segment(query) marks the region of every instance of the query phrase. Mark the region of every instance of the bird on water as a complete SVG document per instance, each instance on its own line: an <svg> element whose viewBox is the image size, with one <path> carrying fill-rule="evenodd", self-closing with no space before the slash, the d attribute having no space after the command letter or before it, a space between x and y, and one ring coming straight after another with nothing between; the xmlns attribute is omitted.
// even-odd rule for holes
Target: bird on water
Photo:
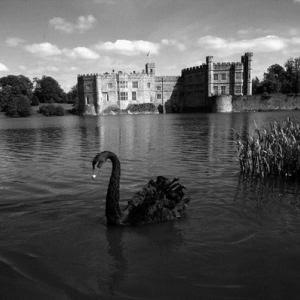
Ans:
<svg viewBox="0 0 300 300"><path fill-rule="evenodd" d="M107 191L105 212L108 225L139 225L178 219L184 213L190 200L190 197L184 197L184 193L185 187L179 183L178 177L171 180L159 175L156 180L157 181L151 180L138 192L134 194L132 198L128 202L124 210L121 210L119 205L120 195L120 182L121 168L119 159L115 153L108 151L103 151L95 156L92 163L93 169L93 179L95 179L99 170L108 159L112 162L112 170Z"/></svg>

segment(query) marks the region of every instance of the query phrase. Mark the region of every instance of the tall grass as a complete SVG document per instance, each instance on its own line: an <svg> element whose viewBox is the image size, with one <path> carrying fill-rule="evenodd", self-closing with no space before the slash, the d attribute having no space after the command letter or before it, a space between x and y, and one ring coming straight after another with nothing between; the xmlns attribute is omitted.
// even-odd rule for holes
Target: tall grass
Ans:
<svg viewBox="0 0 300 300"><path fill-rule="evenodd" d="M244 133L240 135L236 133L237 139L238 157L242 174L250 176L265 177L292 177L300 180L300 124L288 118L280 124L276 122L270 123L270 129L255 129L254 135L252 136L248 133Z"/></svg>

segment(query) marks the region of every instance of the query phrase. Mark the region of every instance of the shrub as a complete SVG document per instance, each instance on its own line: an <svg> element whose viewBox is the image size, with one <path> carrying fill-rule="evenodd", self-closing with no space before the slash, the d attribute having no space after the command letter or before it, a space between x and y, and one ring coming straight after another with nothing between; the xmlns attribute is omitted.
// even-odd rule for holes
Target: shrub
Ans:
<svg viewBox="0 0 300 300"><path fill-rule="evenodd" d="M63 116L65 115L65 111L63 107L59 105L57 106L56 106L52 104L46 104L48 105L43 105L39 108L38 112L46 116L52 116L56 115L59 116Z"/></svg>
<svg viewBox="0 0 300 300"><path fill-rule="evenodd" d="M261 95L261 99L266 100L267 100L271 98L271 94L270 96L267 92L265 92Z"/></svg>
<svg viewBox="0 0 300 300"><path fill-rule="evenodd" d="M59 105L55 107L55 115L60 116L64 116L65 115L65 111L63 107L60 105Z"/></svg>
<svg viewBox="0 0 300 300"><path fill-rule="evenodd" d="M259 130L255 129L256 136L252 136L248 133L244 133L242 136L238 134L237 135L238 157L242 174L246 175L262 177L268 176L271 177L291 177L299 179L300 171L300 125L289 118L281 124L275 122L271 123L269 130L263 129Z"/></svg>
<svg viewBox="0 0 300 300"><path fill-rule="evenodd" d="M39 101L38 97L34 95L31 100L31 106L38 106L39 105Z"/></svg>
<svg viewBox="0 0 300 300"><path fill-rule="evenodd" d="M26 117L30 116L32 113L31 104L30 106L30 101L27 96L21 95L17 95L19 96L11 97L7 103L6 111L6 115L11 117L15 116Z"/></svg>

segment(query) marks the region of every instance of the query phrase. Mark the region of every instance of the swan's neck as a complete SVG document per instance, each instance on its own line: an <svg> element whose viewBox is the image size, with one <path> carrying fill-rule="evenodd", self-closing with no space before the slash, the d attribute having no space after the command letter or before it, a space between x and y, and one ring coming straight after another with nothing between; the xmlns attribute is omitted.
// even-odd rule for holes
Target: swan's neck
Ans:
<svg viewBox="0 0 300 300"><path fill-rule="evenodd" d="M122 216L119 205L119 199L120 177L120 162L118 158L114 153L107 151L107 159L110 159L112 163L112 171L108 187L106 199L106 215L107 221L109 225L118 225L120 222L121 216Z"/></svg>

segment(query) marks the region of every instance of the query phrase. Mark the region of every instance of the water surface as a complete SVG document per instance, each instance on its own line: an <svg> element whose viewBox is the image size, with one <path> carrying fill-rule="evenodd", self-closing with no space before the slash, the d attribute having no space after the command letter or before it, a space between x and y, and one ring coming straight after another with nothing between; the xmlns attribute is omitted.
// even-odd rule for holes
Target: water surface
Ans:
<svg viewBox="0 0 300 300"><path fill-rule="evenodd" d="M131 115L88 117L65 116L61 117L0 118L0 278L1 282L0 299L295 299L299 296L300 244L299 185L292 182L285 183L244 179L240 177L232 128L238 131L246 130L252 132L257 124L259 128L274 120L280 121L290 116L296 119L300 117L298 112L274 113L145 115ZM187 214L179 220L147 226L120 228L107 228L104 216L106 191L111 169L110 163L106 164L96 180L92 181L91 159L101 150L110 150L118 155L122 164L121 195L123 204L150 179L160 175L171 177L178 176L192 198Z"/></svg>

